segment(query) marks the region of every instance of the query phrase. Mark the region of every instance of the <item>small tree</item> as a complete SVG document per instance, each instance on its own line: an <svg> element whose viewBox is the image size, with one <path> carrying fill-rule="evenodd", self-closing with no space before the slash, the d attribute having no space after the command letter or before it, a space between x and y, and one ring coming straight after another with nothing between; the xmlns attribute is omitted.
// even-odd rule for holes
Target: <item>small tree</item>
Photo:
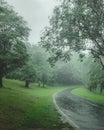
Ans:
<svg viewBox="0 0 104 130"><path fill-rule="evenodd" d="M88 84L91 91L92 89L92 91L96 89L98 86L100 90L100 92L101 94L104 88L104 70L103 72L98 62L92 62L92 64L90 66L90 70L88 74L89 78L89 83Z"/></svg>
<svg viewBox="0 0 104 130"><path fill-rule="evenodd" d="M30 82L34 82L36 79L36 73L34 68L33 65L29 64L27 64L24 66L23 67L21 70L21 79L25 81L25 87L28 88L29 88L29 86Z"/></svg>
<svg viewBox="0 0 104 130"><path fill-rule="evenodd" d="M48 56L46 52L44 52L44 50L38 46L34 46L33 48L32 59L32 63L34 67L36 74L38 84L40 87L42 83L43 88L45 85L49 80L51 76L49 75L52 75L51 70L52 70L48 62L47 63L47 58Z"/></svg>

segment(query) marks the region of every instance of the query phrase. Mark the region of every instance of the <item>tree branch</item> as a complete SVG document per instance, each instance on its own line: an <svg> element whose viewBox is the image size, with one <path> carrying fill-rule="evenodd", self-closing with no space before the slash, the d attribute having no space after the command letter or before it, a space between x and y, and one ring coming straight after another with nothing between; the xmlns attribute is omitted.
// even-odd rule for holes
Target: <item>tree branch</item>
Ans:
<svg viewBox="0 0 104 130"><path fill-rule="evenodd" d="M104 70L104 65L101 59L101 57L99 57L99 60L103 70Z"/></svg>

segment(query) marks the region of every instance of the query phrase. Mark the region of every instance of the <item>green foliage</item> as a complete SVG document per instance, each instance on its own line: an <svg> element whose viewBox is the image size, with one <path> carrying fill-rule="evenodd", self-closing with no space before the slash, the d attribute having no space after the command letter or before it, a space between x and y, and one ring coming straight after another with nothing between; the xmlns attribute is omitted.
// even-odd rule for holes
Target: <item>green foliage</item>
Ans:
<svg viewBox="0 0 104 130"><path fill-rule="evenodd" d="M92 62L91 67L90 65L90 70L88 74L89 78L89 86L90 90L93 90L97 88L98 87L100 87L101 94L103 89L104 89L104 84L103 86L104 82L104 72L101 67L101 64L100 66L98 62Z"/></svg>
<svg viewBox="0 0 104 130"><path fill-rule="evenodd" d="M13 10L11 6L10 6L3 0L0 3L0 9L1 7L0 14L0 87L2 86L1 79L6 71L12 69L10 68L15 69L16 67L20 67L24 65L28 57L27 50L25 45L27 41L30 29L27 27L27 23L24 21L22 17L18 16L18 14Z"/></svg>
<svg viewBox="0 0 104 130"><path fill-rule="evenodd" d="M67 63L67 64L62 61L59 61L56 65L51 68L48 62L47 61L47 60L50 55L47 53L41 48L37 46L38 47L34 46L36 47L32 47L33 51L33 53L31 49L32 60L32 64L33 64L36 71L37 80L39 83L39 81L43 82L43 80L45 80L45 84L52 84L50 85L58 84L65 85L81 83L78 76L79 76L79 73L77 77L76 74L77 73L74 67L75 66L77 66L77 63L74 61L73 61L69 63ZM73 60L76 56L76 55L73 58ZM76 58L75 60L77 60Z"/></svg>
<svg viewBox="0 0 104 130"><path fill-rule="evenodd" d="M32 82L35 81L36 77L36 73L34 68L32 64L26 64L26 65L22 67L20 71L21 71L21 80L28 80Z"/></svg>
<svg viewBox="0 0 104 130"><path fill-rule="evenodd" d="M38 83L38 87L39 86L45 87L43 86L47 84L49 85L53 85L58 84L62 85L77 84L81 84L84 79L81 82L82 77L85 78L85 76L83 76L87 73L84 73L84 68L82 71L78 71L81 70L83 68L81 64L83 63L78 62L78 58L77 54L73 54L72 59L74 59L69 62L71 63L67 63L67 64L62 61L57 62L57 64L55 66L51 67L47 60L49 56L49 54L44 51L42 47L36 46L31 45L33 46L28 46L28 52L30 56L28 61L27 61L26 65L21 68L18 69L14 71L12 71L7 74L6 75L7 78L23 80L29 80L30 82L34 82ZM83 65L84 67L86 66L84 65Z"/></svg>
<svg viewBox="0 0 104 130"><path fill-rule="evenodd" d="M47 61L47 57L48 57L47 53L45 53L43 49L42 49L38 46L32 46L34 45L30 46L32 45L28 46L28 51L29 55L30 55L28 60L26 64L27 65L25 65L21 68L18 69L14 71L14 70L10 72L9 71L6 75L7 78L16 79L22 80L26 81L27 80L31 82L38 82L40 87L41 84L44 88L44 85L48 83L48 85L51 81L52 77L52 69Z"/></svg>
<svg viewBox="0 0 104 130"><path fill-rule="evenodd" d="M31 53L30 51L31 59L31 63L36 73L36 82L38 82L40 87L41 83L42 84L43 88L45 84L50 82L51 81L52 73L52 69L47 61L48 55L45 51L44 53L44 51L41 47L37 46L32 46L31 48L30 46Z"/></svg>
<svg viewBox="0 0 104 130"><path fill-rule="evenodd" d="M69 63L65 63L61 61L59 62L57 62L56 66L54 68L54 77L55 83L57 83L61 85L69 85L74 84L72 85L81 84L81 80L80 82L79 77L75 76L78 74L76 74L77 72L74 67L75 66L77 65L71 62Z"/></svg>
<svg viewBox="0 0 104 130"><path fill-rule="evenodd" d="M62 0L60 4L61 5L56 6L54 10L53 15L50 19L50 26L46 27L43 33L42 32L41 40L40 44L48 51L52 54L52 56L50 62L54 62L60 59L65 60L70 60L70 58L73 50L74 51L81 53L86 50L90 52L95 59L96 61L97 58L104 69L104 66L102 60L102 59L104 55L104 38L103 40L104 34L104 9L104 0L96 0L96 2L93 0L68 0ZM83 56L81 55L80 55L81 57Z"/></svg>

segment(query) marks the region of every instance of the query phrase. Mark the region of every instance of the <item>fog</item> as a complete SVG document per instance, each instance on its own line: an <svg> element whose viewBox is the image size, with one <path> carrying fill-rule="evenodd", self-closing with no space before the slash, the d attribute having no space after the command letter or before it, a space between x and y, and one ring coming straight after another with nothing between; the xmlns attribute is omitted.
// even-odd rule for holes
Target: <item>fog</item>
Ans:
<svg viewBox="0 0 104 130"><path fill-rule="evenodd" d="M46 25L48 25L49 21L48 17L52 14L54 6L55 6L57 2L55 1L57 0L6 0L9 4L13 6L14 10L19 13L19 15L23 17L25 21L26 20L27 21L29 26L31 29L29 40L30 43L32 44L36 44L39 40L41 31L43 30Z"/></svg>

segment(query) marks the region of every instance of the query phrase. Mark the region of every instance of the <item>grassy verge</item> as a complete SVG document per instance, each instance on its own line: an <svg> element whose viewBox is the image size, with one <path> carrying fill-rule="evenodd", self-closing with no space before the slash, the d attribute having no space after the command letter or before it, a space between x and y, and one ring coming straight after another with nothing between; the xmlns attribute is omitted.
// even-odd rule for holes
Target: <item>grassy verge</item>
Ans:
<svg viewBox="0 0 104 130"><path fill-rule="evenodd" d="M31 84L29 89L24 88L24 83L20 81L4 79L4 88L0 89L0 130L62 130L63 128L67 128L64 130L70 130L68 124L64 124L62 123L58 114L55 108L54 107L52 100L52 95L56 92L65 89L65 87L54 87L40 88L35 85L36 84Z"/></svg>
<svg viewBox="0 0 104 130"><path fill-rule="evenodd" d="M104 105L104 95L97 94L89 91L88 89L84 88L79 88L72 90L72 94L76 94L75 95L83 97L89 100L93 101L97 103L102 104Z"/></svg>

